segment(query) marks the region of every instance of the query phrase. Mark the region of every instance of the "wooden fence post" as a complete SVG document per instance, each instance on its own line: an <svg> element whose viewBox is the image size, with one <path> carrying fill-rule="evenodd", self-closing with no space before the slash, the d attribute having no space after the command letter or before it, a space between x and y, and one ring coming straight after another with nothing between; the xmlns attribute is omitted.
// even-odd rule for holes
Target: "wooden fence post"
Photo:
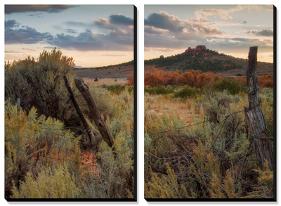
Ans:
<svg viewBox="0 0 281 206"><path fill-rule="evenodd" d="M246 122L248 126L248 131L251 138L252 144L260 167L264 167L266 160L270 168L272 169L272 164L273 158L272 160L273 153L272 144L272 140L266 133L266 127L265 123L264 116L260 107L259 90L256 72L257 58L257 53L258 47L250 47L248 58L247 82L248 90L248 95L249 107L245 109L245 114Z"/></svg>
<svg viewBox="0 0 281 206"><path fill-rule="evenodd" d="M99 112L94 99L93 98L90 93L89 90L88 86L86 85L82 79L75 79L75 82L76 86L81 93L85 100L87 104L89 109L90 115L94 120L95 123L102 137L105 141L110 147L113 147L114 143L114 142L113 138L107 127L105 123L101 117L100 112Z"/></svg>
<svg viewBox="0 0 281 206"><path fill-rule="evenodd" d="M72 90L70 86L66 76L62 77L64 78L65 85L69 94L69 96L75 108L80 119L87 134L89 139L89 141L92 147L92 140L95 140L96 138L93 133L86 120L77 102L75 98Z"/></svg>

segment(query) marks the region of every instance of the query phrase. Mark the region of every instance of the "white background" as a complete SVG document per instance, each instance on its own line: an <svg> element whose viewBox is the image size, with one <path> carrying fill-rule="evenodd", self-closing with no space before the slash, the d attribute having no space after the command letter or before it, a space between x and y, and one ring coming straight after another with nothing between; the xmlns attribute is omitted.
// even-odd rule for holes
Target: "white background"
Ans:
<svg viewBox="0 0 281 206"><path fill-rule="evenodd" d="M127 205L175 205L179 204L194 205L208 204L210 205L239 204L246 205L244 204L272 205L277 203L242 203L208 202L170 202L150 203L144 200L144 155L144 82L144 65L143 61L144 53L144 5L147 4L274 4L277 8L277 39L279 39L279 26L280 18L278 10L281 9L281 1L275 0L211 0L172 0L168 1L162 0L110 0L103 1L91 0L1 0L0 15L0 66L1 70L0 77L0 94L1 98L0 109L0 129L1 133L0 158L1 163L0 166L0 206L7 205L16 205L20 204L29 205L45 205L49 204L60 205L79 205L83 204L92 205ZM111 202L74 202L42 203L38 202L24 203L8 203L4 198L4 5L7 4L134 4L138 10L138 118L138 151L137 168L138 177L137 194L138 198L137 202L121 202L117 203ZM280 54L277 49L277 71L279 83L277 80L277 97L279 98L281 93L280 82L280 77L281 73L278 70L280 63L278 60L280 59ZM280 178L281 170L278 163L277 166L277 200L280 200L279 190L280 182ZM278 107L281 105L277 98L277 134L279 134L281 124L280 120ZM280 148L280 144L279 135L277 135L277 159L279 164L281 159L279 150ZM277 41L277 47L278 49L281 43Z"/></svg>

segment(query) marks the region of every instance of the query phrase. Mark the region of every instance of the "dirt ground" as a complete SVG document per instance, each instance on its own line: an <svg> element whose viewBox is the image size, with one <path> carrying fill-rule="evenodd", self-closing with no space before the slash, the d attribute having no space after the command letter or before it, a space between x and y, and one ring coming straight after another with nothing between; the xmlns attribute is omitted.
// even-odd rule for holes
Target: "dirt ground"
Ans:
<svg viewBox="0 0 281 206"><path fill-rule="evenodd" d="M103 78L109 79L113 78L114 79L122 79L126 78L126 79L131 75L133 74L133 69L134 71L133 65L120 66L116 65L117 66L113 66L102 68L79 68L74 69L75 73L80 77L82 78L95 79L95 78L102 79L100 78L105 79Z"/></svg>

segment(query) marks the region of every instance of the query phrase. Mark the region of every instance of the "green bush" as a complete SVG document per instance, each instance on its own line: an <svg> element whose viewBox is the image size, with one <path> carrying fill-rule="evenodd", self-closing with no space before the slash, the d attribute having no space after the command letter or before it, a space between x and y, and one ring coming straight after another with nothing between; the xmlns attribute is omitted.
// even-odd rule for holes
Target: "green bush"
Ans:
<svg viewBox="0 0 281 206"><path fill-rule="evenodd" d="M71 71L71 69L74 65L73 59L63 56L61 52L55 49L50 52L45 51L41 53L37 61L34 59L29 57L24 60L16 61L11 64L6 65L5 72L5 98L15 104L19 98L22 107L27 110L34 106L40 114L43 114L48 117L54 117L63 120L65 115L65 109L71 107L71 102L68 101L68 94L63 81L63 76L66 76L72 83L74 75Z"/></svg>
<svg viewBox="0 0 281 206"><path fill-rule="evenodd" d="M151 181L146 183L145 186L145 197L148 198L180 198L184 196L185 198L191 197L187 192L184 186L183 185L178 183L176 174L175 173L172 168L168 166L167 169L167 175L154 173L152 171L151 176Z"/></svg>
<svg viewBox="0 0 281 206"><path fill-rule="evenodd" d="M55 49L50 52L44 51L40 54L38 61L32 58L28 58L20 61L16 61L11 64L7 64L5 70L5 99L14 104L19 103L18 100L20 100L20 105L25 111L29 111L32 107L36 108L39 114L58 119L64 122L65 126L69 128L79 136L84 129L81 123L80 119L71 101L63 79L63 75L67 77L82 112L86 114L88 113L88 107L84 99L74 84L75 75L72 70L74 63L73 59L62 55L62 53ZM103 96L99 94L99 96L95 95L95 88L91 88L91 91L97 104L98 109L102 112L106 111L108 114L110 111L109 103L105 102ZM84 143L87 144L86 138L83 138Z"/></svg>
<svg viewBox="0 0 281 206"><path fill-rule="evenodd" d="M175 92L174 97L177 98L185 99L187 98L196 96L197 92L197 89L191 87L187 87L187 86L183 88L178 91Z"/></svg>
<svg viewBox="0 0 281 206"><path fill-rule="evenodd" d="M119 84L115 85L104 86L107 90L115 94L119 94L123 91L125 90L125 86L123 85L117 85Z"/></svg>
<svg viewBox="0 0 281 206"><path fill-rule="evenodd" d="M273 99L274 101L273 94L273 90L270 88L264 88L260 89L260 98L262 103L261 106L264 116L266 124L268 135L273 136L274 136L274 119L273 110L274 106Z"/></svg>
<svg viewBox="0 0 281 206"><path fill-rule="evenodd" d="M98 166L100 170L100 176L86 175L81 182L81 197L90 198L94 197L99 198L132 198L134 185L133 167L134 157L134 152L133 150L134 146L133 123L134 116L133 115L133 97L127 89L126 89L118 95L113 95L104 88L98 88L93 91L99 96L103 97L105 102L111 103L111 115L108 120L108 127L114 138L114 145L116 153L116 157L114 157L112 150L104 141L101 142L98 153L96 153L96 157L101 164Z"/></svg>
<svg viewBox="0 0 281 206"><path fill-rule="evenodd" d="M161 95L170 94L174 92L174 88L170 86L158 86L156 87L145 87L145 92L149 93L150 94L157 95Z"/></svg>
<svg viewBox="0 0 281 206"><path fill-rule="evenodd" d="M73 168L77 167L78 161L76 161L80 154L79 143L79 137L75 137L69 130L65 130L63 123L57 120L43 116L38 114L34 108L31 109L28 114L20 109L20 108L9 103L6 103L5 110L5 166L6 164L5 185L6 195L11 196L11 188L13 183L18 189L20 182L24 180L25 176L28 172L32 172L34 174L40 172L41 168L49 166L50 167L63 164L67 164Z"/></svg>
<svg viewBox="0 0 281 206"><path fill-rule="evenodd" d="M239 82L229 78L225 78L221 80L220 80L213 85L213 89L217 90L218 91L222 91L226 90L227 91L231 94L233 95L237 94L241 92L245 92L246 90L244 86L240 83Z"/></svg>
<svg viewBox="0 0 281 206"><path fill-rule="evenodd" d="M19 188L14 187L12 190L13 195L11 196L14 198L75 198L79 197L80 193L80 189L78 187L75 182L75 178L71 175L66 167L60 166L53 169L48 168L42 169L39 173L37 177L34 177L31 172L27 174L24 182L21 182Z"/></svg>

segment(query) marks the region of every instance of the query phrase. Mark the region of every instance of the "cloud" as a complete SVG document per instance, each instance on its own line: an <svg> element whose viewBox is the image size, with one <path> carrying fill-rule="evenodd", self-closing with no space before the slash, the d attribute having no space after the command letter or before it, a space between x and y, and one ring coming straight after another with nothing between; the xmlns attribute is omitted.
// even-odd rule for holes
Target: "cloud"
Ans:
<svg viewBox="0 0 281 206"><path fill-rule="evenodd" d="M14 20L8 20L6 21L5 22L5 29L10 29L18 26L18 23Z"/></svg>
<svg viewBox="0 0 281 206"><path fill-rule="evenodd" d="M110 18L100 18L97 20L93 22L88 22L72 21L68 21L64 23L66 25L72 27L84 28L89 29L93 27L94 26L98 26L101 28L109 29L113 29L121 26L125 27L133 25L134 23L133 19L123 15L112 15L108 17Z"/></svg>
<svg viewBox="0 0 281 206"><path fill-rule="evenodd" d="M98 18L100 19L93 21L95 22L86 22L74 21L70 21L64 22L64 25L68 27L74 27L82 29L89 30L93 29L95 26L98 27L104 31L110 32L113 31L127 31L132 30L132 26L134 23L133 19L129 17L122 15L116 14L118 15L112 15L108 17L110 18ZM72 32L67 32L70 33Z"/></svg>
<svg viewBox="0 0 281 206"><path fill-rule="evenodd" d="M113 30L113 29L117 29L117 27L112 24L111 24L109 20L105 18L100 18L94 22L94 25L100 27L98 28Z"/></svg>
<svg viewBox="0 0 281 206"><path fill-rule="evenodd" d="M65 32L72 34L77 34L78 32L76 30L72 29L65 29Z"/></svg>
<svg viewBox="0 0 281 206"><path fill-rule="evenodd" d="M123 15L112 15L108 18L110 19L104 18L100 18L93 23L93 25L97 26L100 28L108 30L114 30L127 29L131 29L131 27L134 23L133 19L125 16Z"/></svg>
<svg viewBox="0 0 281 206"><path fill-rule="evenodd" d="M132 49L133 43L133 34L125 33L123 33L119 31L113 31L107 34L97 34L93 33L89 30L85 30L87 31L81 33L77 36L61 34L58 35L48 42L49 44L64 48L75 49L84 51L95 50L128 50Z"/></svg>
<svg viewBox="0 0 281 206"><path fill-rule="evenodd" d="M195 12L195 18L197 19L201 19L206 20L210 17L218 17L219 19L227 21L232 19L231 13L233 12L233 8L232 10L222 9L213 9L207 8L209 9L201 9Z"/></svg>
<svg viewBox="0 0 281 206"><path fill-rule="evenodd" d="M272 37L273 35L273 30L265 29L263 30L258 31L254 30L249 31L246 33L257 35L255 36L259 36Z"/></svg>
<svg viewBox="0 0 281 206"><path fill-rule="evenodd" d="M37 11L45 12L54 13L62 11L69 8L73 7L74 6L66 5L5 5L5 14L17 13L26 12L39 12Z"/></svg>
<svg viewBox="0 0 281 206"><path fill-rule="evenodd" d="M64 23L65 25L73 27L88 28L94 25L92 23L88 23L76 21L68 21Z"/></svg>
<svg viewBox="0 0 281 206"><path fill-rule="evenodd" d="M150 26L145 26L144 28L144 32L148 34L154 34L156 35L168 33L168 31L164 29L157 28Z"/></svg>
<svg viewBox="0 0 281 206"><path fill-rule="evenodd" d="M26 26L19 25L15 20L9 20L5 21L5 43L10 44L18 43L31 44L40 42L45 40L49 40L53 38L52 37L49 33L43 33L39 32L33 28Z"/></svg>
<svg viewBox="0 0 281 206"><path fill-rule="evenodd" d="M165 12L160 12L162 13L153 13L148 16L146 20L145 18L145 25L152 26L158 28L165 29L174 32L178 32L182 31L184 27L182 24L183 22L179 20L176 16L171 15Z"/></svg>
<svg viewBox="0 0 281 206"><path fill-rule="evenodd" d="M232 38L212 38L206 39L206 44L212 46L210 47L215 47L219 48L228 49L228 48L235 49L247 48L255 45L260 47L261 48L272 48L273 45L271 40L264 40L248 38L240 38L234 37Z"/></svg>
<svg viewBox="0 0 281 206"><path fill-rule="evenodd" d="M69 26L76 27L84 28L85 31L75 36L71 35L59 34L49 43L60 47L73 49L84 50L128 50L132 49L134 40L133 29L132 25L134 24L133 19L122 15L112 15L107 18L100 18L93 22L77 22L79 21L66 22L65 24ZM96 33L92 32L95 26L99 27L103 33Z"/></svg>
<svg viewBox="0 0 281 206"><path fill-rule="evenodd" d="M204 22L198 20L194 20L186 19L188 20L183 20L173 15L171 15L165 12L158 13L153 13L145 19L145 47L154 47L161 48L159 47L172 48L184 48L193 43L203 41L207 37L216 35L220 35L223 33L215 27L208 23L204 21Z"/></svg>
<svg viewBox="0 0 281 206"><path fill-rule="evenodd" d="M219 19L220 20L228 22L232 20L233 18L233 14L237 14L238 12L247 11L253 11L257 12L266 11L272 11L272 5L238 5L236 6L230 6L219 8L212 8L200 9L195 12L195 19L199 19L209 21L207 20L211 17L214 18L214 17ZM243 24L247 23L247 21L243 21Z"/></svg>
<svg viewBox="0 0 281 206"><path fill-rule="evenodd" d="M268 7L244 7L236 6L238 7L219 9L201 9L196 11L194 15L188 19L181 19L174 15L172 15L166 12L152 13L145 19L144 38L146 50L147 49L184 49L190 46L193 47L203 44L212 49L219 50L223 49L228 51L245 49L251 46L256 45L264 49L272 49L272 39L264 39L259 36L272 36L273 32L272 30L257 30L251 31L252 35L241 35L241 33L222 32L216 25L218 21L221 29L221 25L230 25L235 23L241 27L246 27L241 24L246 24L249 28L247 20L237 22L232 20L231 14L244 10L259 10L264 9L267 11ZM213 19L215 15L217 18Z"/></svg>
<svg viewBox="0 0 281 206"><path fill-rule="evenodd" d="M97 40L98 39L93 38L92 34L90 30L84 31L86 32L81 33L77 36L61 34L58 34L53 40L48 42L49 43L52 45L55 45L64 48L69 48L83 50L89 50L93 47L101 47L101 46Z"/></svg>
<svg viewBox="0 0 281 206"><path fill-rule="evenodd" d="M111 15L109 18L110 23L117 25L132 25L134 24L134 20L133 19L123 15Z"/></svg>
<svg viewBox="0 0 281 206"><path fill-rule="evenodd" d="M128 25L123 25L121 26L109 24L112 27L104 27L105 32L101 33L95 33L90 29L85 29L82 33L70 28L64 29L61 30L65 32L54 36L49 33L44 33L40 32L33 28L26 26L20 24L14 20L6 20L5 23L5 40L6 44L13 44L18 43L25 44L29 44L42 42L47 43L52 46L63 48L74 49L83 51L96 50L116 50L114 51L123 50L125 51L132 50L133 46L134 37L133 32L133 28ZM107 18L106 22L110 22Z"/></svg>
<svg viewBox="0 0 281 206"><path fill-rule="evenodd" d="M197 33L203 35L219 34L223 33L216 28L206 24L205 22L196 21L192 20L183 20L173 15L171 15L165 12L161 12L159 13L153 13L149 15L145 21L145 25L155 27L153 28L158 28L167 30L175 34L191 34L191 33L195 34Z"/></svg>

